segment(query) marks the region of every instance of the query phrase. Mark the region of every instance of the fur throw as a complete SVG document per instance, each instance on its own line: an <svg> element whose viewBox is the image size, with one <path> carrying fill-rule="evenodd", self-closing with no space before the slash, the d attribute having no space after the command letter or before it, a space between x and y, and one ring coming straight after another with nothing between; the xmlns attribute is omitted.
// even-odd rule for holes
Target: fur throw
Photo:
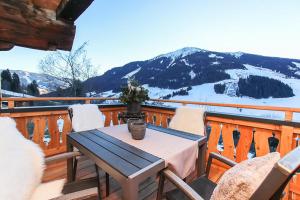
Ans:
<svg viewBox="0 0 300 200"><path fill-rule="evenodd" d="M76 104L78 105L74 105L70 106L73 112L72 124L73 130L77 132L82 131L90 130L104 127L104 121L103 116L97 105L91 104L86 104L82 105L80 104Z"/></svg>
<svg viewBox="0 0 300 200"><path fill-rule="evenodd" d="M65 182L65 180L57 180L50 182L41 184L37 187L30 200L46 200L53 199L60 196L61 194L61 192Z"/></svg>
<svg viewBox="0 0 300 200"><path fill-rule="evenodd" d="M186 107L180 107L176 109L176 112L169 125L169 128L187 132L194 134L201 135L205 135L204 115L205 111L203 108L194 108L188 107L184 106Z"/></svg>
<svg viewBox="0 0 300 200"><path fill-rule="evenodd" d="M0 117L0 152L1 156L0 175L0 199L13 200L27 200L31 198L31 196L35 189L40 183L42 178L44 167L44 155L42 151L38 145L29 140L25 139L21 133L17 130L15 121L13 119L6 117Z"/></svg>
<svg viewBox="0 0 300 200"><path fill-rule="evenodd" d="M278 152L274 152L261 157L257 157L249 160L246 160L238 164L227 171L223 175L218 183L217 187L214 190L212 195L211 200L248 200L254 192L260 185L273 168L276 162L280 159L280 155Z"/></svg>

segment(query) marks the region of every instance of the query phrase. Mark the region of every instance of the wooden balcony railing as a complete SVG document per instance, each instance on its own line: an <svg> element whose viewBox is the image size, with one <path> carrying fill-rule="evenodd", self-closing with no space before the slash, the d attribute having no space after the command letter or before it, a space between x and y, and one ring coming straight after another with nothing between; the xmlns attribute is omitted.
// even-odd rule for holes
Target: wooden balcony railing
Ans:
<svg viewBox="0 0 300 200"><path fill-rule="evenodd" d="M207 152L218 152L226 157L239 162L255 156L261 156L274 151L278 151L283 156L294 148L300 144L300 123L293 121L293 114L300 112L300 108L294 108L263 106L212 103L184 101L162 100L153 100L151 101L174 103L186 105L188 104L224 107L241 108L285 112L285 120L262 119L264 118L243 116L232 114L227 114L212 112L207 112L205 117L206 131L208 138L208 146ZM0 116L7 116L15 118L18 127L25 137L31 139L42 147L46 155L51 155L60 153L65 151L66 136L71 130L71 124L68 117L67 106L29 107L15 107L16 102L29 101L81 101L87 103L91 103L91 101L109 101L118 99L98 98L35 98L31 99L25 98L3 98L2 101L8 102L8 108L1 110ZM175 113L175 108L167 107L162 107L146 105L142 108L146 115L146 121L159 126L168 127L169 122ZM115 125L123 123L117 117L119 112L123 112L126 108L120 105L99 105L99 108L105 116L105 126ZM289 199L300 199L300 175L294 177L287 189ZM227 168L221 164L215 161L211 179L216 181Z"/></svg>

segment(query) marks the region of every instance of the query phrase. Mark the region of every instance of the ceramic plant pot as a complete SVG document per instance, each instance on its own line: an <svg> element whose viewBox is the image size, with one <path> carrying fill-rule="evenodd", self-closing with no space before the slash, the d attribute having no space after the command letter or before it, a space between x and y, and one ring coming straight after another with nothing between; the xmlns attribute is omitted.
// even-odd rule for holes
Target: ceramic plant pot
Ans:
<svg viewBox="0 0 300 200"><path fill-rule="evenodd" d="M136 118L129 118L127 121L127 123L128 131L131 132L132 123L135 122L145 123L144 122L144 120Z"/></svg>
<svg viewBox="0 0 300 200"><path fill-rule="evenodd" d="M140 140L144 139L146 131L146 124L143 122L132 122L131 125L131 132L132 138L136 140Z"/></svg>

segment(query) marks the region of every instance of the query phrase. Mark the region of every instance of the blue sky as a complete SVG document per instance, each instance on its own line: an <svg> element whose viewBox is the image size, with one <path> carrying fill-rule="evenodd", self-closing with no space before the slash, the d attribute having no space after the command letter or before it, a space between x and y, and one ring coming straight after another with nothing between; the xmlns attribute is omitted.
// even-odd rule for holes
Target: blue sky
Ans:
<svg viewBox="0 0 300 200"><path fill-rule="evenodd" d="M92 63L100 68L101 73L111 68L123 65L131 61L148 59L163 53L186 47L197 47L210 50L227 52L238 51L274 56L296 58L300 59L300 0L289 0L285 1L273 0L179 0L95 0L85 13L76 21L77 31L74 48L88 40L88 56L92 59ZM7 52L0 52L0 68L20 69L39 72L38 63L48 52L17 47Z"/></svg>

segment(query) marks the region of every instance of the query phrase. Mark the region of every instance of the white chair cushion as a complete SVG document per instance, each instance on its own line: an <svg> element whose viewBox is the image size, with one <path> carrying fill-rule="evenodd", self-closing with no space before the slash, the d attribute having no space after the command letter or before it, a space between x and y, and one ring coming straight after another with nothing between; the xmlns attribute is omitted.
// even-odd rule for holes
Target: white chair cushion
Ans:
<svg viewBox="0 0 300 200"><path fill-rule="evenodd" d="M212 195L211 200L248 200L255 191L260 185L269 173L275 164L280 158L280 153L274 152L261 157L257 157L252 159L243 161L225 172L218 183L217 187L214 190Z"/></svg>
<svg viewBox="0 0 300 200"><path fill-rule="evenodd" d="M62 195L62 191L65 181L66 180L58 180L50 182L41 184L37 187L32 196L30 200L47 200L52 199L58 197Z"/></svg>
<svg viewBox="0 0 300 200"><path fill-rule="evenodd" d="M6 117L0 117L0 153L1 157L0 174L0 199L19 200L28 200L31 196L36 187L40 184L42 178L44 167L44 155L42 151L38 145L23 137L23 135L17 130L15 121L13 119Z"/></svg>
<svg viewBox="0 0 300 200"><path fill-rule="evenodd" d="M73 110L72 126L73 130L77 132L79 131L83 131L95 129L104 127L104 121L103 116L97 105L91 104L86 104L80 105L82 104L76 104L78 105L73 105L69 107Z"/></svg>
<svg viewBox="0 0 300 200"><path fill-rule="evenodd" d="M191 133L199 135L204 135L205 133L204 116L205 110L202 108L181 107L180 107L176 109L176 112L169 125L169 129L170 128Z"/></svg>

